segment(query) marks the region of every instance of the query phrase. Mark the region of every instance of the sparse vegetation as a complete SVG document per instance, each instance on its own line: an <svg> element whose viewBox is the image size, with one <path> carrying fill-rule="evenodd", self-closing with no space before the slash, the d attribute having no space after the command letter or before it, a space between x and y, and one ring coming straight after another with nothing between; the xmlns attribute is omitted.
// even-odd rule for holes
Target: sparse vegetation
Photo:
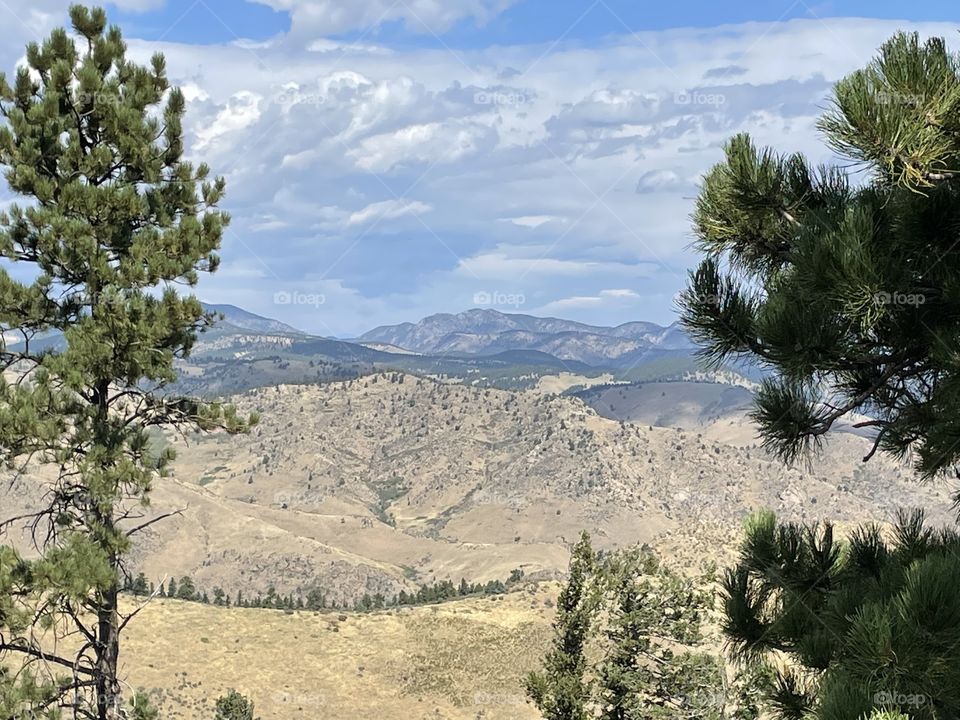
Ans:
<svg viewBox="0 0 960 720"><path fill-rule="evenodd" d="M520 569L515 569L506 581L492 580L485 583L469 583L463 578L458 585L448 580L421 586L413 593L402 590L390 597L380 593L372 594L367 593L351 602L338 603L327 599L321 588L313 587L305 593L279 594L274 586L268 586L266 593L248 597L238 590L235 603L236 607L315 611L325 609L349 608L360 613L395 607L409 607L438 603L467 597L500 595L507 592L524 578L524 572ZM149 585L144 574L140 572L135 579L126 581L123 591L139 597L155 596L227 607L231 606L232 602L229 595L220 587L214 587L209 596L206 591L198 590L190 576L183 576L179 582L171 578L166 589L161 585L157 590Z"/></svg>

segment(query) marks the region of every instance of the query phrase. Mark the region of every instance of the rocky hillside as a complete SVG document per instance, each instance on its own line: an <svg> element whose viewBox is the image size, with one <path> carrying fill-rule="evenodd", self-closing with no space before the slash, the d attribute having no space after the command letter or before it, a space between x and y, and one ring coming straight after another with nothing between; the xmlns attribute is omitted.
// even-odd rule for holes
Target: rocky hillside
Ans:
<svg viewBox="0 0 960 720"><path fill-rule="evenodd" d="M831 519L843 522L890 517L897 505L917 505L944 510L939 518L948 520L949 488L915 483L910 473L879 456L864 468L858 463L869 442L843 433L833 438L823 458L810 467L785 468L752 445L728 443L710 429L684 430L605 419L579 399L533 391L511 392L441 383L396 372L344 382L313 386L280 386L250 391L234 398L242 410L260 412L262 423L248 436L206 435L174 441L179 454L174 478L158 482L148 514L182 510L141 535L134 563L152 578L192 574L202 588L221 586L230 593L263 591L272 583L283 593L320 587L333 599L351 600L366 592L392 592L443 579L479 581L503 579L519 567L530 577L551 577L566 568L568 547L582 529L590 529L601 548L645 541L686 563L729 559L742 519L752 510L769 507L792 519ZM37 481L21 477L0 502L4 508L25 504L37 491Z"/></svg>
<svg viewBox="0 0 960 720"><path fill-rule="evenodd" d="M304 588L315 582L346 598L363 591L386 591L440 579L501 580L517 567L534 576L551 575L565 568L567 548L583 527L591 530L602 547L646 541L690 560L725 559L742 520L752 509L771 508L793 519L831 519L843 522L889 517L900 504L949 509L948 488L917 484L907 471L880 457L861 468L867 440L849 435L835 435L824 456L810 468L784 468L756 448L710 439L710 433L653 427L603 418L578 399L538 393L477 389L394 373L320 386L283 386L253 391L235 398L241 409L261 412L262 424L246 437L196 436L180 452L175 481L158 485L157 505L188 507L183 515L153 527L140 559L152 573L193 573L204 583L274 585L287 590Z"/></svg>

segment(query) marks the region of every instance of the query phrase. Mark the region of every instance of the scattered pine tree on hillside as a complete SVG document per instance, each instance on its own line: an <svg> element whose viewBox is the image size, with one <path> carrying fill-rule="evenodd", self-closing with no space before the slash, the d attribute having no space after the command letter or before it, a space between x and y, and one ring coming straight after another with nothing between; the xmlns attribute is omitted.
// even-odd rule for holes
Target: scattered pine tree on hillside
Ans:
<svg viewBox="0 0 960 720"><path fill-rule="evenodd" d="M710 575L697 579L685 578L666 568L649 552L636 549L596 556L585 533L573 551L569 577L558 599L554 641L541 670L528 676L527 694L546 720L664 720L678 718L717 720L722 718L755 719L758 711L747 688L725 682L725 664L716 652L709 649L703 631L714 596Z"/></svg>
<svg viewBox="0 0 960 720"><path fill-rule="evenodd" d="M231 689L226 695L218 698L215 707L216 714L214 720L260 720L254 716L254 704L243 695Z"/></svg>

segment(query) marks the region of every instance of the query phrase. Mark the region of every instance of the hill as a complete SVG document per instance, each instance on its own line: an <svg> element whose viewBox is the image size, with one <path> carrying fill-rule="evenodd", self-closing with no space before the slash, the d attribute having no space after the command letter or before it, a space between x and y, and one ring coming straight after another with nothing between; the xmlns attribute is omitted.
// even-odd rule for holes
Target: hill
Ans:
<svg viewBox="0 0 960 720"><path fill-rule="evenodd" d="M823 457L811 467L786 468L749 444L742 446L711 437L712 425L698 431L621 422L601 417L580 399L532 391L512 392L472 387L393 373L319 386L284 386L250 391L234 398L240 409L260 411L263 422L248 436L190 436L185 442L170 438L179 452L174 478L157 482L150 513L182 511L140 535L133 562L152 579L190 574L205 590L219 585L230 594L262 592L271 584L284 593L320 588L333 600L350 603L366 592L390 594L442 579L477 581L504 579L517 567L533 578L550 578L565 570L569 545L583 527L591 529L600 548L647 542L682 562L729 559L740 523L751 510L768 507L791 519L831 519L844 523L891 516L900 505L945 509L935 520L949 521L947 488L917 484L909 471L882 457L861 468L858 460L870 445L866 439L842 434L832 437ZM20 478L4 489L3 506L15 510L40 492L37 478Z"/></svg>
<svg viewBox="0 0 960 720"><path fill-rule="evenodd" d="M740 386L709 382L650 382L596 386L575 394L602 416L616 420L667 427L678 427L687 430L701 429L716 422L731 418L741 418L751 409L753 394L749 389Z"/></svg>

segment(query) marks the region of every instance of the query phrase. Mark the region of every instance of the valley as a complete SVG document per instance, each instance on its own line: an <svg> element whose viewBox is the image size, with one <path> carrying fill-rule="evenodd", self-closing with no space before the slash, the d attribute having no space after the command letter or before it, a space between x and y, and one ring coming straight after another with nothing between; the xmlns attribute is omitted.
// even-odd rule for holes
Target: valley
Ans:
<svg viewBox="0 0 960 720"><path fill-rule="evenodd" d="M918 483L910 470L886 456L861 464L872 440L847 431L832 433L821 454L809 463L786 467L760 448L750 415L753 382L730 368L708 374L664 361L669 373L634 382L612 366L573 366L578 361L542 361L535 372L474 354L456 361L479 364L478 374L417 373L337 360L333 349L382 353L363 345L311 338L266 318L240 316L205 336L180 377L202 388L242 388L224 398L243 414L256 413L260 422L246 434L154 434L153 453L169 447L178 454L170 477L155 481L150 506L137 513L138 522L163 517L140 532L127 560L127 571L158 585L189 576L200 594L221 591L228 598L322 596L326 611L227 608L162 598L151 599L131 627L127 681L147 689L168 718L199 718L209 713L212 698L235 686L255 700L262 719L311 716L379 717L385 708L409 718L535 718L520 684L546 648L558 582L565 577L571 545L585 528L600 551L646 544L670 565L689 573L733 562L743 521L756 510L772 509L784 520L833 520L842 531L868 519L892 520L898 507L929 507L934 524L950 524L948 485ZM507 593L358 613L348 610L364 596L391 599L435 583L487 583L510 578ZM28 511L45 491L44 473L30 467L0 487L0 506L14 514ZM245 671L245 660L254 651L278 672ZM308 382L282 382L296 363L317 375ZM292 643L300 660L295 672L285 672L282 659ZM29 555L31 542L25 525L10 535ZM388 343L390 358L425 358ZM409 335L383 339L412 344ZM484 381L501 372L496 388Z"/></svg>

